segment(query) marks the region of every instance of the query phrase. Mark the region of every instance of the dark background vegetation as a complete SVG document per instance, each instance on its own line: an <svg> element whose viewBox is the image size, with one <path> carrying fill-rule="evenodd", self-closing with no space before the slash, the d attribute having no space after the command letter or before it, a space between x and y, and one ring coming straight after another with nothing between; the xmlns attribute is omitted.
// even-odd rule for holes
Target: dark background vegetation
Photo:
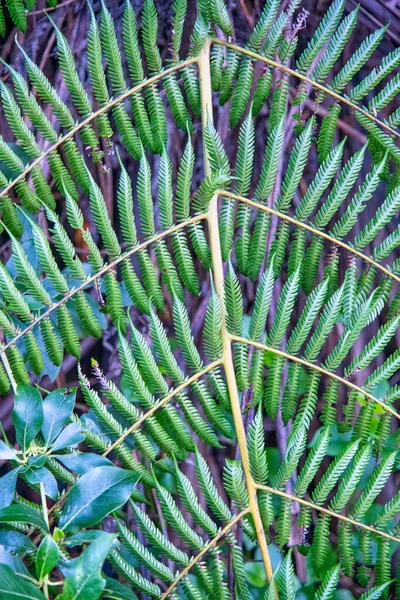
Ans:
<svg viewBox="0 0 400 600"><path fill-rule="evenodd" d="M23 58L15 43L15 35L31 58L36 62L49 78L63 100L69 103L69 96L57 65L55 35L52 24L43 12L45 1L39 0L28 18L27 33L20 33L9 24L7 36L0 42L0 58L24 74ZM400 1L362 0L359 15L359 23L336 68L338 70L368 34L390 21L391 25L372 59L357 76L361 79L389 53L400 44ZM90 14L86 0L66 0L48 12L67 38L73 51L81 81L87 80L86 45ZM82 341L83 371L90 373L90 358L95 357L106 376L118 382L120 370L116 347L116 330L110 323L101 340L89 338ZM115 191L119 173L116 153L105 153L103 170L87 157L87 163L102 189L111 217L114 212ZM234 24L237 43L246 38L263 6L263 0L227 0ZM344 162L367 141L350 109L345 106L341 114L335 144L348 135L344 158ZM321 17L329 7L330 2L325 0L306 0L301 7L309 11L305 28L299 31L299 45L290 65L294 68L295 56L315 31ZM238 133L238 127L231 131L229 127L229 104L223 107L216 107L216 120L221 137L233 163ZM45 378L41 383L47 389L77 385L77 360L68 355L55 381ZM221 479L221 465L226 457L233 458L238 453L234 445L227 445L224 450L206 448L206 458L219 485L220 494L224 495ZM156 4L160 17L159 42L166 58L169 52L168 45L172 0L157 0ZM208 298L207 294L198 298L190 297L191 304L188 308L192 319L192 329L195 337L201 333L204 313ZM256 120L256 159L259 169L263 156L265 140L265 122L268 117L268 104ZM174 127L170 132L168 152L175 166L183 153L184 135ZM283 429L267 423L266 428L270 430L267 440L274 452L284 451L286 440ZM299 201L317 167L316 152L311 152L295 201ZM11 431L11 413L13 400L11 395L0 402L0 419L7 434ZM106 0L106 6L111 10L117 29L121 30L124 1ZM287 156L294 140L292 115L298 108L289 106L286 124L285 145ZM382 199L378 193L370 202L362 217L359 229L375 212ZM364 332L365 341L361 335L353 352L358 354L380 324L376 322ZM0 259L6 263L10 255L10 243L6 237L0 237ZM304 557L295 551L296 571L300 578L307 578ZM394 495L398 484L394 476L380 497L382 503ZM0 131L7 142L13 139L3 114L0 109ZM246 283L247 312L251 311L256 284ZM124 153L122 159L129 173L134 176L138 164ZM189 0L188 30L195 19L196 1ZM400 330L387 349L387 355L400 345ZM76 238L74 242L83 258L87 250L82 240ZM313 112L312 93L306 102L304 116ZM348 579L347 586L357 597L359 593L358 584ZM88 214L88 198L82 195L80 207ZM65 211L59 198L58 211L65 225ZM350 12L357 4L352 0L347 0L346 11ZM0 75L6 82L9 77L6 68L0 68ZM82 411L88 410L78 395L77 408ZM139 13L142 4L140 0L133 0L132 4ZM91 3L96 14L100 12L100 2L96 1ZM143 317L139 321L142 331L146 332L146 323ZM386 236L396 227L393 222L387 226ZM189 477L194 465L188 464L184 466ZM198 178L202 179L201 164L197 164ZM360 379L354 376L354 383L361 384L366 374ZM341 266L345 268L347 257L343 254ZM320 107L319 116L325 115L326 108ZM369 170L365 162L362 179ZM188 47L188 39L184 39L183 51ZM58 126L54 117L50 116L54 127ZM332 337L330 342L333 348L336 340ZM293 95L296 83L292 78ZM27 497L33 493L25 488ZM326 246L326 259L330 251ZM391 103L390 112L396 107ZM279 285L274 290L279 294ZM338 325L337 337L341 334ZM400 97L393 102L400 103ZM386 316L382 312L381 321ZM282 2L283 10L287 3ZM370 367L376 366L376 360Z"/></svg>

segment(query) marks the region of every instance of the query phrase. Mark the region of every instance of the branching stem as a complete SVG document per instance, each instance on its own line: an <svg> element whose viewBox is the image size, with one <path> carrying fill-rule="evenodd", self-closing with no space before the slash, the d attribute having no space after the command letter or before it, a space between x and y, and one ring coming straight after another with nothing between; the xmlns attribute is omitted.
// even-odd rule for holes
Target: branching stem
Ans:
<svg viewBox="0 0 400 600"><path fill-rule="evenodd" d="M220 530L218 534L204 546L204 547L196 556L192 558L190 562L179 574L163 595L160 598L160 600L165 600L169 595L176 587L181 580L185 577L195 564L199 562L206 553L216 545L218 541L228 533L236 523L240 521L245 515L249 513L249 508L246 508L235 516L224 528Z"/></svg>
<svg viewBox="0 0 400 600"><path fill-rule="evenodd" d="M211 200L207 219L209 227L210 242L213 265L213 272L215 288L220 300L223 314L221 332L223 347L223 362L231 404L232 411L245 479L249 497L249 510L253 518L262 557L268 581L272 578L273 572L264 530L257 501L257 492L251 470L239 396L234 368L231 343L225 320L224 281L223 263L220 242L218 207L218 193L216 193ZM203 133L205 176L209 175L211 170L208 151L204 142L204 134L207 124L207 119L212 119L212 102L210 64L210 42L208 41L201 51L198 61L201 96L201 108Z"/></svg>
<svg viewBox="0 0 400 600"><path fill-rule="evenodd" d="M178 394L192 383L196 381L205 374L221 365L223 361L221 359L209 364L186 380L181 384L175 388L138 419L134 424L124 431L124 432L116 441L111 444L103 454L105 457L126 438L126 437L139 428L144 421L158 410L169 402L172 398Z"/></svg>
<svg viewBox="0 0 400 600"><path fill-rule="evenodd" d="M400 138L400 133L393 129L388 125L372 115L367 111L352 102L343 96L324 86L304 75L282 64L245 48L241 47L222 39L213 38L210 42L224 46L236 52L247 56L255 60L263 62L275 68L311 85L311 86L332 97L336 100L347 105L390 133L390 134Z"/></svg>
<svg viewBox="0 0 400 600"><path fill-rule="evenodd" d="M311 502L277 489L264 485L256 484L257 489L267 492L298 503L342 521L380 536L400 544L400 539L385 532L377 530L373 527L345 516L339 513L330 510Z"/></svg>
<svg viewBox="0 0 400 600"><path fill-rule="evenodd" d="M244 203L257 209L268 213L277 217L282 220L286 221L293 224L297 227L304 229L310 232L314 235L318 236L330 242L334 245L341 247L350 253L360 258L382 272L389 277L400 283L400 277L395 274L388 269L384 267L379 263L363 253L356 250L351 246L343 242L328 234L285 214L279 212L263 204L235 194L225 190L219 190L219 195Z"/></svg>
<svg viewBox="0 0 400 600"><path fill-rule="evenodd" d="M0 348L0 353L1 359L4 369L11 384L14 394L15 396L17 389L17 384L16 382L6 354L2 352L2 348Z"/></svg>
<svg viewBox="0 0 400 600"><path fill-rule="evenodd" d="M89 277L88 277L78 286L72 289L62 298L53 304L42 314L37 317L26 327L11 340L0 348L0 356L2 356L7 349L14 344L36 326L42 320L50 316L51 313L69 300L77 293L83 290L89 285L95 281L122 262L134 254L146 248L150 245L190 225L202 220L206 220L206 215L202 214L194 216L190 219L159 233L128 251L122 254L117 258Z"/></svg>
<svg viewBox="0 0 400 600"><path fill-rule="evenodd" d="M188 66L197 62L197 58L193 57L180 62L169 68L163 70L159 73L149 78L144 80L139 84L129 89L122 94L111 100L107 104L91 114L85 119L80 122L72 129L62 136L44 152L28 165L25 170L10 182L0 193L0 198L6 195L17 183L21 181L31 172L34 167L38 165L48 156L62 145L66 141L71 138L79 131L83 129L99 116L106 113L111 109L144 88L155 83L165 77Z"/></svg>
<svg viewBox="0 0 400 600"><path fill-rule="evenodd" d="M268 352L271 352L284 358L302 365L305 367L318 372L341 383L351 389L357 392L368 400L372 401L378 404L388 413L389 413L400 421L400 414L382 401L360 387L354 384L342 377L317 365L300 358L264 344L235 335L229 334L230 340L249 345Z"/></svg>

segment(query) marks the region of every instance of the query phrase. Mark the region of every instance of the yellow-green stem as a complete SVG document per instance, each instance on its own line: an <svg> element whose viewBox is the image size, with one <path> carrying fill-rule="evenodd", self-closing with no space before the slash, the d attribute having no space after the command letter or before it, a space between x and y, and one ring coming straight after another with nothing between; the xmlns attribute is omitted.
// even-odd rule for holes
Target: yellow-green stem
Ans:
<svg viewBox="0 0 400 600"><path fill-rule="evenodd" d="M375 117L368 112L352 102L352 101L302 74L280 63L252 51L246 48L241 47L222 39L212 39L211 42L224 46L237 53L242 54L251 58L265 63L281 71L299 79L338 101L350 107L355 111L358 112L382 128L395 137L400 137L400 133L379 119Z"/></svg>
<svg viewBox="0 0 400 600"><path fill-rule="evenodd" d="M139 428L142 423L144 422L153 414L168 403L171 399L177 395L187 387L204 375L215 368L222 364L222 360L218 360L207 365L200 371L199 371L189 378L170 392L150 409L140 417L137 421L124 431L124 433L104 451L102 455L106 456L116 447L129 435Z"/></svg>
<svg viewBox="0 0 400 600"><path fill-rule="evenodd" d="M122 254L117 258L106 265L94 274L88 277L80 284L73 288L58 301L54 303L44 312L38 316L12 339L4 345L0 347L0 355L2 356L6 351L10 347L35 327L44 319L50 316L51 313L65 303L79 292L83 290L89 285L93 283L112 269L125 260L156 242L183 229L188 226L207 218L206 215L200 214L189 219L155 235L151 238L137 245L130 250Z"/></svg>
<svg viewBox="0 0 400 600"><path fill-rule="evenodd" d="M49 529L49 521L48 514L47 503L44 485L41 481L40 484L40 492L42 507L43 517L48 529ZM43 593L44 595L48 600L49 596L47 579L48 581L48 577L47 574L43 580L41 580L43 584Z"/></svg>
<svg viewBox="0 0 400 600"><path fill-rule="evenodd" d="M400 420L400 414L382 401L360 387L352 383L346 379L332 372L298 357L264 344L238 336L230 334L228 334L231 340L257 348L265 351L270 352L294 362L302 365L307 368L318 372L339 382L363 396L369 401L372 401L380 405L384 411L390 414L399 420Z"/></svg>
<svg viewBox="0 0 400 600"><path fill-rule="evenodd" d="M373 259L349 245L324 232L319 230L312 226L302 222L290 216L277 211L263 204L225 190L219 190L219 195L244 203L254 208L275 216L280 219L290 223L328 241L334 245L338 246L361 259L382 272L388 277L400 283L400 277Z"/></svg>
<svg viewBox="0 0 400 600"><path fill-rule="evenodd" d="M213 264L213 272L215 288L221 303L223 316L221 332L223 347L223 361L237 438L249 499L249 509L253 519L268 581L272 579L273 571L257 499L257 491L250 467L245 428L243 423L242 414L234 367L231 344L225 321L224 282L223 262L220 243L218 205L218 193L216 193L211 201L207 217L209 229L211 251ZM207 118L212 121L212 102L210 64L210 40L204 46L198 59L201 99L201 107L203 131L204 157L205 176L209 175L211 168L207 149L204 140L204 132L207 125Z"/></svg>
<svg viewBox="0 0 400 600"><path fill-rule="evenodd" d="M181 580L186 576L196 563L198 563L208 551L212 549L218 542L222 538L230 531L234 525L238 522L249 512L248 507L235 516L224 528L220 530L216 536L206 544L202 550L194 557L190 561L188 565L183 569L171 584L164 594L160 598L160 600L165 600L169 595L176 587Z"/></svg>
<svg viewBox="0 0 400 600"><path fill-rule="evenodd" d="M146 87L151 85L168 76L196 62L196 58L191 57L173 66L163 70L159 73L143 81L139 84L129 89L120 95L114 98L105 105L90 114L89 116L78 123L69 131L58 139L57 142L50 146L27 166L25 170L10 182L5 188L0 191L0 198L8 194L17 183L24 180L34 167L39 165L44 159L60 147L66 141L72 138L78 132L83 129L101 115L106 113L125 100Z"/></svg>
<svg viewBox="0 0 400 600"><path fill-rule="evenodd" d="M1 360L3 364L4 369L11 384L14 394L16 393L17 389L17 384L16 382L6 354L2 352L1 356Z"/></svg>
<svg viewBox="0 0 400 600"><path fill-rule="evenodd" d="M278 489L276 489L266 485L256 484L257 489L261 490L266 492L300 504L318 512L321 512L342 521L352 525L357 528L363 529L369 532L385 538L400 544L400 538L394 536L388 533L378 530L373 527L336 512L330 510L304 499L287 493Z"/></svg>

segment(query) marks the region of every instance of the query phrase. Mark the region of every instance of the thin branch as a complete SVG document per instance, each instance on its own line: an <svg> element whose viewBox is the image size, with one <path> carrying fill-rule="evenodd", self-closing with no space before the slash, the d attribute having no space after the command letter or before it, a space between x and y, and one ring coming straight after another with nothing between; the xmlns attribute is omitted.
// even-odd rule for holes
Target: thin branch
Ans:
<svg viewBox="0 0 400 600"><path fill-rule="evenodd" d="M3 189L0 193L0 198L6 195L15 185L26 177L34 167L40 164L42 160L52 153L66 141L71 138L79 131L85 127L95 119L108 111L128 98L141 90L147 86L155 83L165 77L177 71L197 62L197 58L190 58L162 71L159 73L149 78L118 96L80 122L75 127L59 138L57 142L51 146L31 163L27 167L27 168Z"/></svg>
<svg viewBox="0 0 400 600"><path fill-rule="evenodd" d="M235 335L229 334L230 339L234 341L256 347L256 348L273 353L289 360L300 364L308 368L316 371L339 382L362 395L369 400L378 404L388 413L400 420L400 415L392 408L362 388L352 383L346 379L319 366L300 358L258 342L254 341Z"/></svg>
<svg viewBox="0 0 400 600"><path fill-rule="evenodd" d="M106 265L97 272L83 281L79 286L72 289L61 299L57 302L53 304L41 315L40 315L31 323L0 349L0 356L11 346L37 325L41 321L46 318L55 310L70 299L77 293L81 291L87 286L92 283L113 268L134 254L144 249L150 245L198 221L206 219L206 215L200 214L156 235L121 255L116 259Z"/></svg>
<svg viewBox="0 0 400 600"><path fill-rule="evenodd" d="M400 134L385 123L372 115L367 111L361 108L346 98L324 86L306 76L301 74L294 70L282 64L251 51L221 39L213 38L211 42L224 46L236 52L243 54L252 58L270 65L309 84L317 89L334 98L338 101L349 106L355 111L361 114L396 137L400 138Z"/></svg>
<svg viewBox="0 0 400 600"><path fill-rule="evenodd" d="M273 494L303 505L315 510L321 512L348 523L358 528L361 528L375 534L400 544L400 539L385 532L381 532L373 527L360 522L320 506L311 502L298 497L262 484L256 484L257 489Z"/></svg>
<svg viewBox="0 0 400 600"><path fill-rule="evenodd" d="M66 0L66 1L59 4L55 6L46 6L46 8L29 12L25 16L30 17L41 15L45 15L50 12L61 9L70 4L75 3L76 3L76 0Z"/></svg>
<svg viewBox="0 0 400 600"><path fill-rule="evenodd" d="M1 353L0 355L2 364L11 384L14 394L16 394L17 388L17 384L16 382L11 368L6 354L5 353Z"/></svg>
<svg viewBox="0 0 400 600"><path fill-rule="evenodd" d="M271 581L273 574L272 565L257 499L257 495L251 470L245 429L243 423L241 406L236 379L231 345L228 331L226 325L226 309L224 297L224 274L220 238L218 206L218 192L216 192L211 200L207 218L209 230L215 288L220 300L222 312L221 334L223 349L223 362L229 394L234 423L249 500L249 508L253 518L261 554L268 581ZM212 92L210 66L210 40L202 48L198 62L201 96L201 108L203 132L204 162L205 176L209 175L211 168L209 153L205 143L204 134L208 119L212 119L213 115Z"/></svg>
<svg viewBox="0 0 400 600"><path fill-rule="evenodd" d="M206 553L217 544L217 543L224 535L230 531L235 524L241 520L244 516L250 512L250 508L246 508L235 516L224 528L220 530L218 534L209 542L207 544L196 556L192 558L189 564L182 570L174 581L160 598L160 600L165 600L169 595L177 586L181 580L185 577L195 564L199 562Z"/></svg>
<svg viewBox="0 0 400 600"><path fill-rule="evenodd" d="M202 369L187 379L181 384L175 388L145 413L114 442L101 455L106 456L116 447L129 435L139 427L145 420L170 401L175 396L192 383L208 372L221 365L222 363L222 358L207 365Z"/></svg>
<svg viewBox="0 0 400 600"><path fill-rule="evenodd" d="M400 277L394 274L394 273L363 253L356 250L349 245L311 226L301 222L289 216L279 212L267 206L224 190L219 190L219 195L224 196L249 205L257 209L261 210L293 224L298 227L306 230L317 236L321 237L335 245L339 246L354 255L360 258L382 272L389 277L400 283Z"/></svg>

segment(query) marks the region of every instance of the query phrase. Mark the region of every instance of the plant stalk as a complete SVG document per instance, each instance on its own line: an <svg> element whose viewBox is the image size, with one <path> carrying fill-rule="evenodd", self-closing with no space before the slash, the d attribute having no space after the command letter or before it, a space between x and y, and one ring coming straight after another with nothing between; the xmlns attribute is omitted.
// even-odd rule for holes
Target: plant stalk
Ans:
<svg viewBox="0 0 400 600"><path fill-rule="evenodd" d="M354 526L354 527L359 528L394 542L400 543L400 538L383 531L376 529L372 526L366 524L355 520L340 513L335 512L324 507L299 497L285 492L281 490L260 484L256 484L256 488L263 491L300 504L318 512L329 515L329 516Z"/></svg>
<svg viewBox="0 0 400 600"><path fill-rule="evenodd" d="M309 84L325 94L330 96L339 102L345 104L355 111L361 114L377 125L381 127L395 137L400 137L400 133L387 124L352 102L352 101L304 75L282 64L257 53L222 39L214 38L211 43L219 44L233 51L251 58L265 63L304 82Z"/></svg>
<svg viewBox="0 0 400 600"><path fill-rule="evenodd" d="M254 208L275 216L279 219L290 223L309 232L314 235L323 238L332 244L332 245L340 247L350 253L360 258L382 272L388 277L400 283L400 277L395 273L370 257L342 241L306 223L300 221L283 213L277 211L270 207L250 199L225 190L219 190L220 195L237 201L237 202L246 204Z"/></svg>
<svg viewBox="0 0 400 600"><path fill-rule="evenodd" d="M384 402L360 387L356 385L344 378L315 364L293 355L289 354L286 352L261 343L228 333L229 338L234 341L266 351L271 352L286 359L302 365L309 369L317 372L342 384L364 396L368 401L372 401L381 406L383 410L400 420L400 414Z"/></svg>
<svg viewBox="0 0 400 600"><path fill-rule="evenodd" d="M257 489L251 472L245 430L242 417L241 406L237 386L232 353L231 341L227 330L225 317L226 311L224 299L224 280L223 263L220 242L218 206L218 193L216 193L211 200L207 217L213 266L213 272L215 288L220 300L222 309L222 320L221 333L223 345L223 362L231 404L232 411L245 479L249 497L249 509L253 518L265 570L269 583L273 575L272 567L257 498ZM203 132L204 164L205 176L210 174L211 168L207 149L204 140L204 132L207 125L207 119L212 120L212 101L210 63L210 40L208 40L200 52L198 60L201 100L201 109Z"/></svg>

